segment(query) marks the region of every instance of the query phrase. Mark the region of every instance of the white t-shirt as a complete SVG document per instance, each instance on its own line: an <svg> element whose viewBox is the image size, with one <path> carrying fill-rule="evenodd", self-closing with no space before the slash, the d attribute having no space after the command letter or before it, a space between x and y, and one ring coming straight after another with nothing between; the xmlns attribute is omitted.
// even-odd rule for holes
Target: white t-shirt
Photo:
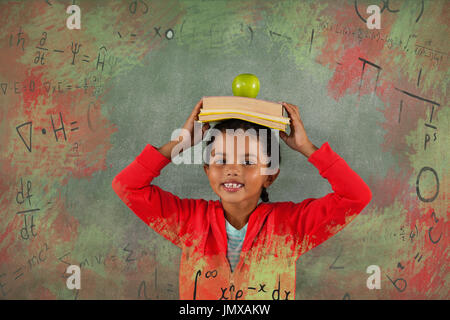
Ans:
<svg viewBox="0 0 450 320"><path fill-rule="evenodd" d="M248 223L243 227L239 231L235 228L229 223L226 218L226 228L228 243L227 257L229 261L231 266L232 272L239 261L241 251L247 229Z"/></svg>

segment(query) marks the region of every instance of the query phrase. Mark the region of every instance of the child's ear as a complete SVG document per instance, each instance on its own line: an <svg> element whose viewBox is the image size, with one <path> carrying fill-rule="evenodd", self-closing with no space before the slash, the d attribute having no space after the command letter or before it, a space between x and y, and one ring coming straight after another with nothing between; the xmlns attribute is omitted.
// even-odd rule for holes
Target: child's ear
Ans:
<svg viewBox="0 0 450 320"><path fill-rule="evenodd" d="M203 167L206 175L208 175L209 171L209 166L205 164L204 163Z"/></svg>
<svg viewBox="0 0 450 320"><path fill-rule="evenodd" d="M267 180L264 183L264 187L268 188L276 179L278 176L280 172L280 168L279 167L277 173L273 174L274 175L269 175Z"/></svg>

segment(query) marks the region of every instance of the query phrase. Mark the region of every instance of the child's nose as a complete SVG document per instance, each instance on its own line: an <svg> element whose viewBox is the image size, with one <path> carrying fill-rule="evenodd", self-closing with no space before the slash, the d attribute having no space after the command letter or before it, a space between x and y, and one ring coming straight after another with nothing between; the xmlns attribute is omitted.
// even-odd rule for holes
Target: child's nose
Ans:
<svg viewBox="0 0 450 320"><path fill-rule="evenodd" d="M241 169L239 164L235 163L231 164L226 164L225 167L225 171L227 175L239 175Z"/></svg>

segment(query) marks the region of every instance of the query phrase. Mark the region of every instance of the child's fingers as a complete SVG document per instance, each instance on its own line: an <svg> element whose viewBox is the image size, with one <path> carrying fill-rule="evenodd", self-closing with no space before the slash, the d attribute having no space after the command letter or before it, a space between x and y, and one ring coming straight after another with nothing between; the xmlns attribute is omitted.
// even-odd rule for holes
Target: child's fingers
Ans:
<svg viewBox="0 0 450 320"><path fill-rule="evenodd" d="M205 123L204 125L203 123L202 130L202 137L204 136L206 131L210 128L210 124L209 123Z"/></svg>
<svg viewBox="0 0 450 320"><path fill-rule="evenodd" d="M289 107L288 105L283 102L282 103L283 108L287 111L289 116L292 117L291 111L292 111Z"/></svg>
<svg viewBox="0 0 450 320"><path fill-rule="evenodd" d="M299 120L299 116L295 111L293 107L287 104L283 104L283 105L287 111L289 115L292 120L291 123L298 123L300 119Z"/></svg>
<svg viewBox="0 0 450 320"><path fill-rule="evenodd" d="M289 106L288 106L283 103L283 107L285 107L285 108L288 113L291 120L289 124L290 128L290 133L293 134L291 133L295 132L295 128L297 121L295 118L295 116L293 114L293 110L291 110Z"/></svg>
<svg viewBox="0 0 450 320"><path fill-rule="evenodd" d="M193 118L194 120L198 120L198 115L200 112L201 106L202 108L203 99L203 97L195 106L193 109L193 111L191 113L190 118Z"/></svg>
<svg viewBox="0 0 450 320"><path fill-rule="evenodd" d="M201 108L203 101L203 97L202 100L201 98L197 104L196 104L195 108L199 110Z"/></svg>
<svg viewBox="0 0 450 320"><path fill-rule="evenodd" d="M193 111L196 111L200 109L202 105L203 100L201 98L194 107Z"/></svg>
<svg viewBox="0 0 450 320"><path fill-rule="evenodd" d="M298 107L295 105L285 102L283 102L283 104L292 108L292 110L297 111L295 112L299 115L298 111Z"/></svg>
<svg viewBox="0 0 450 320"><path fill-rule="evenodd" d="M297 106L287 103L286 104L287 106L291 108L291 111L292 109L297 117L298 115L299 120L301 117L300 118L299 108Z"/></svg>
<svg viewBox="0 0 450 320"><path fill-rule="evenodd" d="M294 121L290 121L289 126L290 130L289 135L286 136L291 136L295 134L295 129L296 123L295 125ZM292 120L292 117L291 118Z"/></svg>
<svg viewBox="0 0 450 320"><path fill-rule="evenodd" d="M283 102L282 104L291 116L292 115L296 115L294 108L290 104Z"/></svg>
<svg viewBox="0 0 450 320"><path fill-rule="evenodd" d="M303 127L303 123L301 119L298 107L290 104L286 104L287 108L289 108L290 109L293 116L291 117L296 124Z"/></svg>

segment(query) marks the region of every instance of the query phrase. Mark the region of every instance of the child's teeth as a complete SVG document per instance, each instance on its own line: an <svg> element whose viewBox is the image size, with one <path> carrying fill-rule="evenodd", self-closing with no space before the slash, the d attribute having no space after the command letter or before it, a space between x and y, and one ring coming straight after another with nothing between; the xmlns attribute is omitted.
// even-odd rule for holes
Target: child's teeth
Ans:
<svg viewBox="0 0 450 320"><path fill-rule="evenodd" d="M231 188L237 188L243 186L240 184L232 184L229 183L225 184L226 187Z"/></svg>

